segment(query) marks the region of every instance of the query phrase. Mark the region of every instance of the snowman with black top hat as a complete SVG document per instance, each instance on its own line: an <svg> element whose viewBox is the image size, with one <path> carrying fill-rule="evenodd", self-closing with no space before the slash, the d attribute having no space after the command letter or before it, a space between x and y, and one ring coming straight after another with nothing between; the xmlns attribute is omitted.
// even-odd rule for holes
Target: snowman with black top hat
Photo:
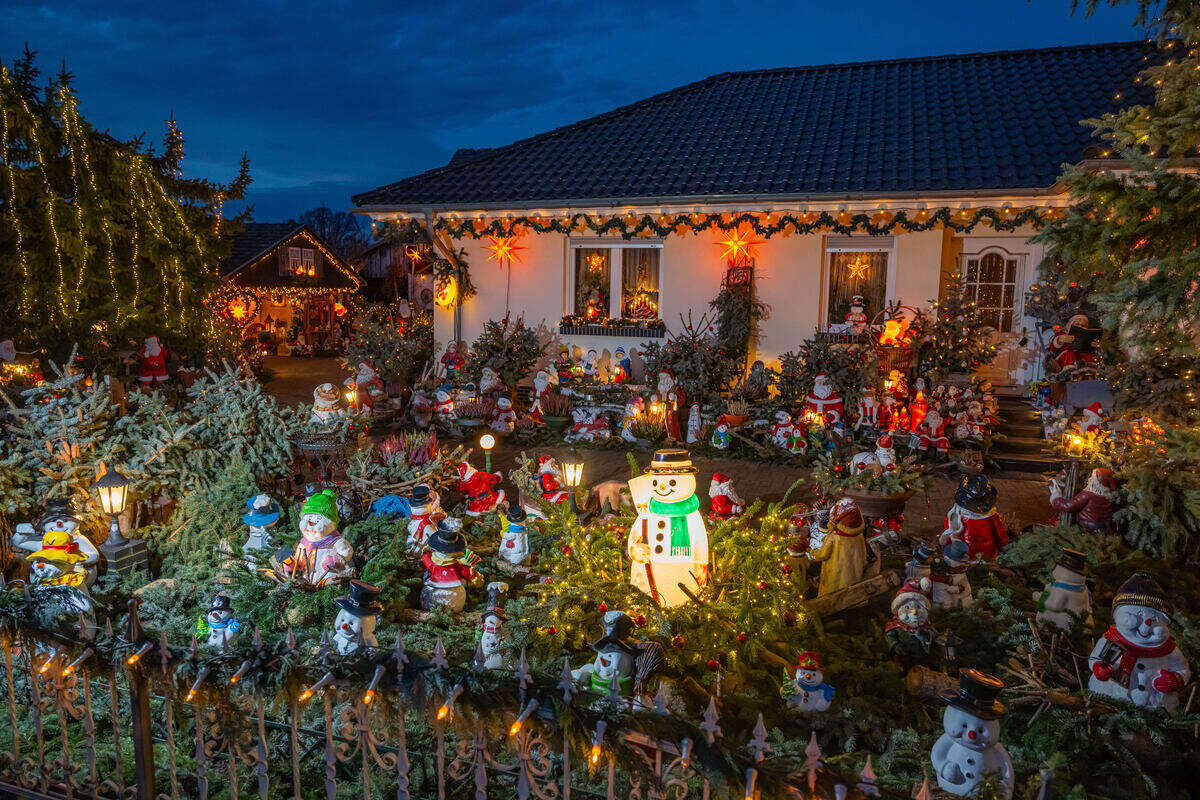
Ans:
<svg viewBox="0 0 1200 800"><path fill-rule="evenodd" d="M1038 599L1037 622L1068 631L1075 619L1081 619L1086 627L1093 625L1090 594L1085 578L1086 572L1086 554L1065 547L1052 573L1052 581L1046 584Z"/></svg>
<svg viewBox="0 0 1200 800"><path fill-rule="evenodd" d="M375 648L379 646L375 634L378 614L384 610L378 600L381 589L362 581L356 579L349 582L347 595L334 599L340 609L334 621L334 634L332 639L335 650L339 655L349 655L364 647Z"/></svg>
<svg viewBox="0 0 1200 800"><path fill-rule="evenodd" d="M17 525L12 540L13 547L42 557L42 561L49 563L63 563L67 566L60 572L71 575L71 579L55 581L60 585L71 585L86 591L94 582L100 555L94 544L79 529L80 519L74 514L71 501L67 498L51 498L45 502L43 516L33 525L26 523ZM34 555L28 555L26 559L34 561Z"/></svg>
<svg viewBox="0 0 1200 800"><path fill-rule="evenodd" d="M241 625L237 618L228 596L222 593L217 595L212 599L209 610L198 620L196 634L201 637L206 637L206 644L213 647L223 647L232 642L239 632Z"/></svg>
<svg viewBox="0 0 1200 800"><path fill-rule="evenodd" d="M707 532L696 494L696 471L686 449L663 449L655 452L646 473L630 481L630 489L638 514L627 538L627 553L631 560L630 583L663 607L674 607L688 603L706 582L709 565L709 550Z"/></svg>
<svg viewBox="0 0 1200 800"><path fill-rule="evenodd" d="M613 610L605 613L603 619L604 635L591 646L597 655L593 662L573 671L574 680L586 689L596 693L609 694L615 678L618 694L624 697L635 697L635 703L645 703L647 698L636 697L644 694L646 683L664 661L661 647L655 643L635 642L629 641L635 624L625 612Z"/></svg>
<svg viewBox="0 0 1200 800"><path fill-rule="evenodd" d="M986 775L996 775L999 779L1001 798L1011 798L1014 790L1014 773L1011 758L999 740L1000 728L999 718L1004 714L1004 705L997 699L1004 686L999 679L975 669L962 669L959 674L959 690L945 690L942 696L947 705L943 718L944 732L932 748L931 758L940 788L953 796L972 797Z"/></svg>

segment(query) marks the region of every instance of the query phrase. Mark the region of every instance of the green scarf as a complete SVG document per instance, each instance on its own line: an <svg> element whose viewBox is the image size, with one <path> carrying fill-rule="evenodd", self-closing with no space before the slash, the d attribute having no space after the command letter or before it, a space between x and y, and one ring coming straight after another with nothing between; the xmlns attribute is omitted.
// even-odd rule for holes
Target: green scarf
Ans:
<svg viewBox="0 0 1200 800"><path fill-rule="evenodd" d="M649 507L651 513L670 518L671 534L670 549L670 556L691 556L691 543L686 520L687 514L699 511L699 503L697 498L694 494L686 499L678 502L667 502L651 497Z"/></svg>

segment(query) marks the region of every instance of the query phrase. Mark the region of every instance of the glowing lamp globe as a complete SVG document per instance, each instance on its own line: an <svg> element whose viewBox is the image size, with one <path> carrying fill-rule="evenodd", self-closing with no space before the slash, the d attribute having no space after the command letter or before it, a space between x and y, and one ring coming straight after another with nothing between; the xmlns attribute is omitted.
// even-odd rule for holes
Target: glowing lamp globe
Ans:
<svg viewBox="0 0 1200 800"><path fill-rule="evenodd" d="M110 516L119 516L126 507L129 483L128 479L118 471L107 467L105 473L94 483L92 488L96 491L103 512Z"/></svg>

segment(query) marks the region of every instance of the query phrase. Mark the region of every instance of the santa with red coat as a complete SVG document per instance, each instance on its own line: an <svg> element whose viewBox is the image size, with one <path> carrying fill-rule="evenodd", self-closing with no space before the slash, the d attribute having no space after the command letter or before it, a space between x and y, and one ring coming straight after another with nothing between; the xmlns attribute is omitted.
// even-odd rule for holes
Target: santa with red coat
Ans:
<svg viewBox="0 0 1200 800"><path fill-rule="evenodd" d="M1103 428L1105 422L1103 409L1098 400L1083 410L1082 417L1079 424L1081 432L1085 434L1091 434L1100 432Z"/></svg>
<svg viewBox="0 0 1200 800"><path fill-rule="evenodd" d="M537 372L533 381L530 409L530 416L538 423L544 423L544 410L543 403L545 399L553 393L556 379L548 369L542 369Z"/></svg>
<svg viewBox="0 0 1200 800"><path fill-rule="evenodd" d="M146 338L142 347L138 350L139 366L139 375L138 379L140 383L153 385L168 381L168 376L166 368L167 352L156 335L151 335Z"/></svg>
<svg viewBox="0 0 1200 800"><path fill-rule="evenodd" d="M877 428L880 408L875 393L874 387L870 385L863 385L857 407L857 418L854 425L854 430L867 429L873 429Z"/></svg>
<svg viewBox="0 0 1200 800"><path fill-rule="evenodd" d="M548 503L557 504L565 502L568 498L567 492L563 488L561 473L553 457L549 455L542 455L539 460L539 472L538 479L542 494L542 498Z"/></svg>
<svg viewBox="0 0 1200 800"><path fill-rule="evenodd" d="M989 561L995 559L1010 540L1004 523L995 507L997 496L996 489L985 475L977 474L963 477L955 495L955 503L945 517L940 543L944 545L952 541L964 541L968 546L968 558L974 561L980 560Z"/></svg>
<svg viewBox="0 0 1200 800"><path fill-rule="evenodd" d="M686 394L677 384L673 371L664 368L659 371L657 381L657 389L651 396L651 403L661 403L667 436L670 441L679 442L683 441L679 416L680 410L686 406L687 401Z"/></svg>
<svg viewBox="0 0 1200 800"><path fill-rule="evenodd" d="M504 498L504 492L493 489L501 480L501 475L497 473L489 473L477 470L467 462L461 462L457 467L459 491L466 495L468 503L466 513L474 518L493 510Z"/></svg>
<svg viewBox="0 0 1200 800"><path fill-rule="evenodd" d="M360 363L359 370L353 381L356 392L356 407L360 409L373 410L377 401L385 396L384 383L377 373L369 363L364 361Z"/></svg>
<svg viewBox="0 0 1200 800"><path fill-rule="evenodd" d="M844 406L843 399L832 383L827 373L821 372L815 376L813 389L807 396L804 406L805 410L817 413L824 419L828 419L828 414L833 414L836 421L844 415Z"/></svg>
<svg viewBox="0 0 1200 800"><path fill-rule="evenodd" d="M947 453L949 446L949 440L945 432L946 423L936 410L929 410L916 430L919 435L918 450L925 454L933 447L940 455Z"/></svg>
<svg viewBox="0 0 1200 800"><path fill-rule="evenodd" d="M710 485L709 493L711 501L711 517L719 519L728 519L743 512L745 504L735 491L730 477L718 472L713 475Z"/></svg>

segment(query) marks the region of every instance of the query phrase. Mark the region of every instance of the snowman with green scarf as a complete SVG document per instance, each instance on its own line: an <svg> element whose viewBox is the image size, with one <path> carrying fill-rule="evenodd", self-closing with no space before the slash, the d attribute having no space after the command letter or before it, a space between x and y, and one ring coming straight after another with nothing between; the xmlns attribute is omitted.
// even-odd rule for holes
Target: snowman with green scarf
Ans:
<svg viewBox="0 0 1200 800"><path fill-rule="evenodd" d="M709 567L709 551L706 527L696 495L696 471L685 449L664 449L656 452L645 474L632 480L629 485L639 514L628 535L627 551L631 561L631 584L648 595L663 608L679 606L690 602L689 592L695 595L706 581Z"/></svg>

